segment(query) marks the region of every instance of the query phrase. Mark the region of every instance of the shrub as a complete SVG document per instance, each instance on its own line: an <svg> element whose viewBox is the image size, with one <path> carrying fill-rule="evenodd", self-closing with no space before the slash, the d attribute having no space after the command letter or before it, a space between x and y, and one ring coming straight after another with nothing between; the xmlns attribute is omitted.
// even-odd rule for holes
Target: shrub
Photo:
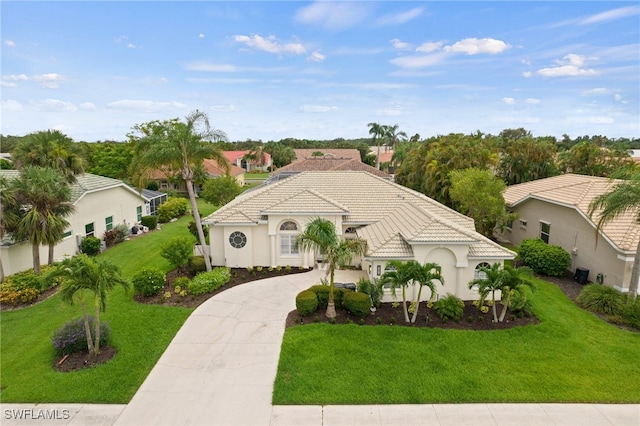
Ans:
<svg viewBox="0 0 640 426"><path fill-rule="evenodd" d="M165 276L163 272L156 268L144 268L137 273L136 273L132 279L135 293L144 296L153 296L159 294L164 287L165 283Z"/></svg>
<svg viewBox="0 0 640 426"><path fill-rule="evenodd" d="M173 267L179 269L187 265L193 256L193 244L189 237L175 237L161 246L161 256L169 261Z"/></svg>
<svg viewBox="0 0 640 426"><path fill-rule="evenodd" d="M454 321L459 322L463 313L463 307L464 305L461 299L449 293L446 297L441 298L433 304L433 308L436 313L441 320L445 322L449 319Z"/></svg>
<svg viewBox="0 0 640 426"><path fill-rule="evenodd" d="M21 290L29 288L36 289L43 289L44 286L42 281L45 274L43 267L41 275L35 275L32 269L11 275L10 277L7 277L4 283L0 284L0 290L10 289L13 290Z"/></svg>
<svg viewBox="0 0 640 426"><path fill-rule="evenodd" d="M318 299L319 305L320 308L325 309L327 308L329 296L329 285L318 284L308 288L315 293ZM342 307L343 295L344 292L342 288L334 288L334 301L336 309L340 309Z"/></svg>
<svg viewBox="0 0 640 426"><path fill-rule="evenodd" d="M299 314L303 316L309 315L317 310L319 305L317 296L313 291L309 290L305 290L296 295L296 308Z"/></svg>
<svg viewBox="0 0 640 426"><path fill-rule="evenodd" d="M187 286L189 294L196 296L212 292L218 289L227 283L230 278L230 272L229 268L220 268L215 268L209 272L202 272L195 276Z"/></svg>
<svg viewBox="0 0 640 426"><path fill-rule="evenodd" d="M188 228L189 232L193 235L198 243L199 245L199 237L197 227L195 222L191 221L190 223L189 221ZM204 236L205 234L205 241L208 245L210 243L209 234L210 236L209 230L209 226L204 224L202 225Z"/></svg>
<svg viewBox="0 0 640 426"><path fill-rule="evenodd" d="M550 245L539 239L524 239L521 243L519 249L518 254L523 263L537 273L552 276L563 276L571 262L571 257L569 253L560 246Z"/></svg>
<svg viewBox="0 0 640 426"><path fill-rule="evenodd" d="M149 228L149 230L153 230L157 228L158 218L155 216L143 216L140 222L142 226L145 226Z"/></svg>
<svg viewBox="0 0 640 426"><path fill-rule="evenodd" d="M206 266L205 261L203 256L195 256L190 259L189 264L190 269L193 273L197 273L206 271Z"/></svg>
<svg viewBox="0 0 640 426"><path fill-rule="evenodd" d="M95 256L100 253L101 244L101 240L96 237L90 236L86 237L82 240L81 247L81 251L86 254L90 256Z"/></svg>
<svg viewBox="0 0 640 426"><path fill-rule="evenodd" d="M343 294L343 305L346 310L356 316L363 317L370 313L371 305L371 300L368 294L358 292L354 292L350 291Z"/></svg>
<svg viewBox="0 0 640 426"><path fill-rule="evenodd" d="M608 315L616 315L621 313L624 300L624 294L613 288L598 284L590 284L585 286L577 298L576 303L580 306L590 311Z"/></svg>
<svg viewBox="0 0 640 426"><path fill-rule="evenodd" d="M65 324L54 333L52 340L55 352L59 356L80 352L87 351L88 347L83 318L79 318ZM100 346L103 347L108 344L111 330L107 323L101 321L100 326L101 335L100 338ZM95 330L95 321L93 316L89 316L89 323L91 330Z"/></svg>
<svg viewBox="0 0 640 426"><path fill-rule="evenodd" d="M37 289L31 288L17 289L19 290L14 289L9 286L3 286L2 290L0 290L0 304L13 305L27 304L32 302L36 300L41 292Z"/></svg>
<svg viewBox="0 0 640 426"><path fill-rule="evenodd" d="M357 286L357 291L369 295L373 306L379 307L382 299L382 291L381 287L363 277L358 281Z"/></svg>
<svg viewBox="0 0 640 426"><path fill-rule="evenodd" d="M162 223L168 222L172 219L183 215L187 212L189 207L189 203L186 199L179 197L170 198L158 208L158 221Z"/></svg>
<svg viewBox="0 0 640 426"><path fill-rule="evenodd" d="M523 292L514 292L511 299L509 308L512 313L518 317L529 316L532 314L532 305L527 293Z"/></svg>
<svg viewBox="0 0 640 426"><path fill-rule="evenodd" d="M187 277L178 277L173 281L172 286L176 289L178 288L183 289L188 288L188 286L191 281L191 279ZM180 292L179 290L178 293Z"/></svg>
<svg viewBox="0 0 640 426"><path fill-rule="evenodd" d="M107 247L111 247L117 244L122 242L126 239L130 232L128 227L124 224L118 224L112 230L106 231L103 235L103 239Z"/></svg>
<svg viewBox="0 0 640 426"><path fill-rule="evenodd" d="M624 304L621 311L620 315L624 323L629 326L640 330L640 297L636 297L635 301Z"/></svg>

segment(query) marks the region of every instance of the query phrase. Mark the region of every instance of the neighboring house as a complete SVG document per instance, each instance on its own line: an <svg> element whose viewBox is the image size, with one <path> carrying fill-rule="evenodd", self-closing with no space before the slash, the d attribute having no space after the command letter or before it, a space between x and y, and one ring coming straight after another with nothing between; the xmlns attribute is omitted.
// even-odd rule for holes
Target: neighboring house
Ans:
<svg viewBox="0 0 640 426"><path fill-rule="evenodd" d="M465 299L477 299L477 291L468 289L468 283L480 274L479 267L514 258L515 254L476 232L473 220L417 192L366 172L350 171L330 171L326 172L304 172L275 183L244 193L203 220L210 228L210 250L213 264L234 267L277 266L292 266L313 267L317 261L315 253L299 251L295 246L295 239L310 220L319 217L332 221L342 238L361 237L367 241L368 249L364 256L353 261L354 266L361 269L373 280L380 277L390 259L406 260L414 259L422 263L435 262L442 266L442 273L447 285L437 288L440 295L451 293Z"/></svg>
<svg viewBox="0 0 640 426"><path fill-rule="evenodd" d="M102 238L104 232L111 229L115 226L123 223L130 227L139 222L143 215L148 215L150 206L138 191L119 180L90 174L85 174L77 177L77 182L72 187L72 203L76 211L66 219L70 224L64 235L63 241L56 245L54 253L55 260L60 260L65 256L72 256L78 253L82 239L87 236ZM32 268L33 264L31 245L27 242L15 242L6 237L0 246L2 260L5 274L9 275ZM19 177L19 172L14 170L1 170L0 173L10 179ZM48 246L42 246L40 252L41 263L46 263L48 256Z"/></svg>
<svg viewBox="0 0 640 426"><path fill-rule="evenodd" d="M172 175L172 171L160 169L152 171L150 178L158 183L158 188L163 191L175 190L182 192L187 192L184 182L180 182L177 186L174 180L168 178L167 175ZM203 167L206 173L209 178L215 178L226 175L227 171L214 160L210 159L205 159L203 162ZM229 167L229 175L235 178L239 185L244 186L245 182L245 169L235 166L232 163ZM199 188L195 187L196 192L199 192Z"/></svg>
<svg viewBox="0 0 640 426"><path fill-rule="evenodd" d="M572 258L570 269L573 273L578 268L588 271L588 281L599 282L623 291L628 291L634 257L640 236L640 226L637 222L638 211L630 211L615 221L603 227L596 241L596 230L597 215L592 221L587 214L589 205L594 198L609 191L616 182L606 178L571 174L567 174L510 186L506 190L504 196L509 209L520 215L505 232L500 233L499 237L518 245L524 238L541 238L549 244L561 246L571 254Z"/></svg>
<svg viewBox="0 0 640 426"><path fill-rule="evenodd" d="M166 193L147 189L137 189L145 200L148 208L145 215L158 215L158 209L160 205L168 200L168 196Z"/></svg>
<svg viewBox="0 0 640 426"><path fill-rule="evenodd" d="M267 183L271 183L296 174L307 171L361 171L368 172L376 176L392 180L392 176L385 172L378 170L374 167L368 165L352 158L338 158L328 155L320 157L312 157L292 163L279 169L272 173Z"/></svg>
<svg viewBox="0 0 640 426"><path fill-rule="evenodd" d="M361 162L361 158L360 151L354 148L350 149L332 149L317 148L313 149L294 149L296 156L296 160L292 163L303 161L309 158L317 157L336 158L345 158L352 159L355 161ZM322 156L319 156L318 153L322 153Z"/></svg>
<svg viewBox="0 0 640 426"><path fill-rule="evenodd" d="M223 151L223 154L230 164L237 166L249 172L254 171L268 171L273 164L271 155L263 151L264 159L262 165L259 159L252 160L247 157L254 151L246 150L239 150L237 151Z"/></svg>

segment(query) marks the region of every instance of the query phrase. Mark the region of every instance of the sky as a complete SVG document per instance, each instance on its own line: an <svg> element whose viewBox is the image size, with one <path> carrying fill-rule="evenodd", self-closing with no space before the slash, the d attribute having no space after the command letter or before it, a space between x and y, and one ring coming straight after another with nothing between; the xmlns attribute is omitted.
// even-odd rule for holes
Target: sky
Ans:
<svg viewBox="0 0 640 426"><path fill-rule="evenodd" d="M181 2L163 1L57 2L1 1L1 118L0 134L21 136L39 130L58 129L77 141L125 140L134 125L151 121L185 117L196 109L207 113L212 126L226 133L230 141L258 140L368 138L369 123L396 125L410 136L418 134L423 138L452 133L498 133L505 129L524 128L536 136L568 136L601 135L611 138L640 137L640 4L636 1L503 1L483 2L335 1Z"/></svg>

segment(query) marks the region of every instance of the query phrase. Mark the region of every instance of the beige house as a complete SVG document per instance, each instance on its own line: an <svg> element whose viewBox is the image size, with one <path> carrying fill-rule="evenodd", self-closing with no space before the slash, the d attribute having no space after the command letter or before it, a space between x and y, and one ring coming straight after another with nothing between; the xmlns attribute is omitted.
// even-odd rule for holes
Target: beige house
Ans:
<svg viewBox="0 0 640 426"><path fill-rule="evenodd" d="M479 272L478 267L514 258L515 254L476 232L473 220L419 193L369 173L360 171L329 171L325 172L304 172L243 194L203 220L210 228L210 248L213 264L232 267L291 266L314 267L318 260L315 253L299 251L294 244L296 238L310 220L319 217L332 221L343 238L361 237L368 242L368 250L362 258L355 259L352 264L371 279L380 278L389 259L405 260L414 259L422 263L435 262L441 266L446 285L437 289L440 295L451 293L465 299L477 299L477 292L468 288L468 284Z"/></svg>
<svg viewBox="0 0 640 426"><path fill-rule="evenodd" d="M72 256L78 253L82 239L87 236L102 238L104 232L119 224L125 223L129 228L138 223L143 215L148 215L150 206L147 201L138 191L118 180L90 174L85 174L77 177L77 183L72 186L72 201L75 211L67 220L70 224L64 235L63 241L56 245L54 253L55 260L60 260L65 256ZM33 264L31 245L27 242L15 242L6 237L0 244L0 260L3 264L5 274L9 275L32 268ZM19 172L14 170L0 170L1 173L9 179L18 178ZM40 258L42 263L46 263L48 256L48 246L42 246L40 250Z"/></svg>
<svg viewBox="0 0 640 426"><path fill-rule="evenodd" d="M609 191L616 182L606 178L569 174L534 181L508 187L504 194L505 200L512 211L518 213L519 217L500 237L518 245L524 238L541 238L550 244L561 246L572 255L571 269L573 273L577 268L588 271L588 281L603 283L623 291L628 291L633 262L640 235L640 225L636 222L638 211L632 211L602 229L596 241L596 227L597 217L588 218L588 206L594 198Z"/></svg>

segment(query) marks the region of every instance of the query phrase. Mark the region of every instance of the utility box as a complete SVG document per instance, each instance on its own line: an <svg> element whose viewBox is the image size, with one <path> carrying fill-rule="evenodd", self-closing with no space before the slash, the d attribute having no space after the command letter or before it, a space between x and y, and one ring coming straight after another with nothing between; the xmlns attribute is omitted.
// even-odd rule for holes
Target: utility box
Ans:
<svg viewBox="0 0 640 426"><path fill-rule="evenodd" d="M576 280L579 284L583 285L587 283L588 281L589 271L588 269L580 268L576 268L576 270L574 276L574 280Z"/></svg>

